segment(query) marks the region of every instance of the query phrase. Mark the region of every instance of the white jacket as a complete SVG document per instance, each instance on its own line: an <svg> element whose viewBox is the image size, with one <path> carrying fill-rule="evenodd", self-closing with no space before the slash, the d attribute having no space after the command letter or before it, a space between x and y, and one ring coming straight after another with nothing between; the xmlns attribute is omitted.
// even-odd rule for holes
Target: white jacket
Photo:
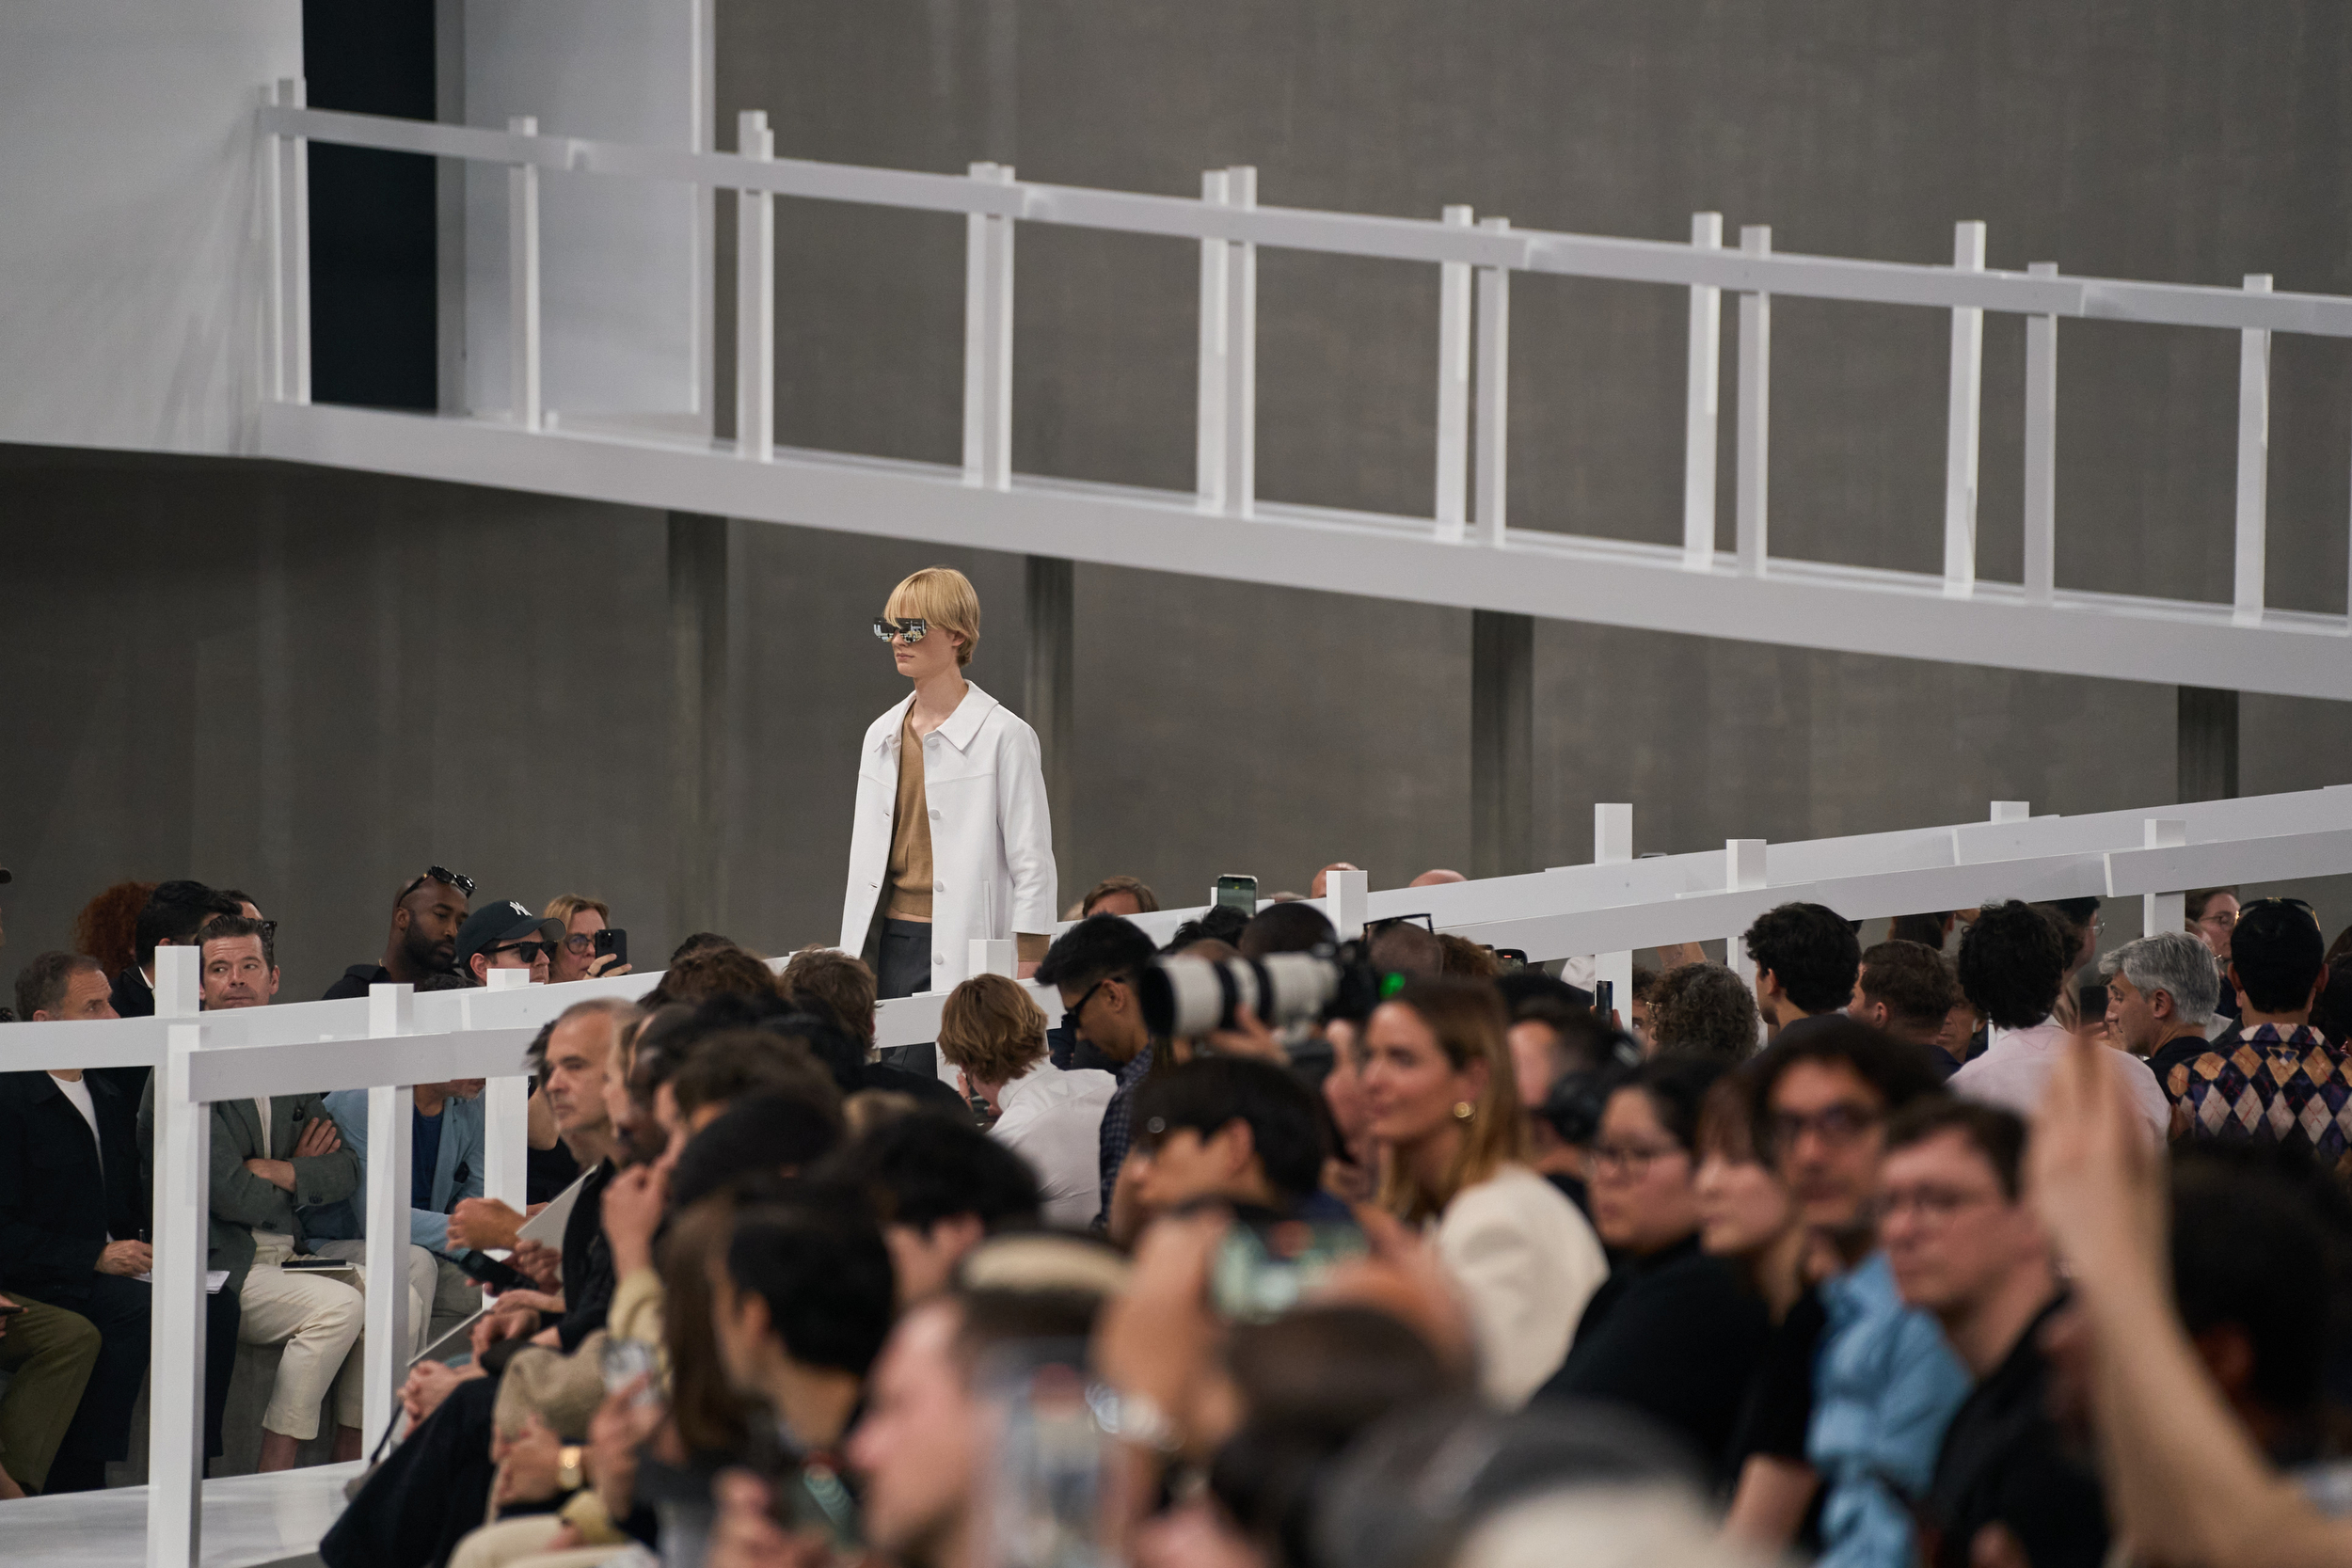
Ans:
<svg viewBox="0 0 2352 1568"><path fill-rule="evenodd" d="M945 992L967 977L970 940L1010 940L1019 932L1051 934L1057 925L1057 875L1039 743L1031 727L973 684L951 717L922 740L934 878L932 910L932 990ZM848 880L839 946L853 955L862 951L888 875L902 731L912 692L871 724L862 744Z"/></svg>
<svg viewBox="0 0 2352 1568"><path fill-rule="evenodd" d="M1110 1073L1093 1069L1062 1070L1042 1060L1021 1077L1004 1084L997 1094L1002 1116L990 1131L994 1138L1025 1158L1039 1177L1043 1218L1049 1226L1081 1231L1092 1222L1101 1209L1100 1165L1100 1123L1118 1085Z"/></svg>
<svg viewBox="0 0 2352 1568"><path fill-rule="evenodd" d="M1439 1218L1435 1236L1438 1256L1465 1299L1479 1354L1481 1389L1489 1403L1500 1409L1517 1409L1561 1367L1587 1302L1608 1276L1609 1263L1590 1223L1553 1184L1523 1164L1506 1164L1486 1180L1460 1190Z"/></svg>

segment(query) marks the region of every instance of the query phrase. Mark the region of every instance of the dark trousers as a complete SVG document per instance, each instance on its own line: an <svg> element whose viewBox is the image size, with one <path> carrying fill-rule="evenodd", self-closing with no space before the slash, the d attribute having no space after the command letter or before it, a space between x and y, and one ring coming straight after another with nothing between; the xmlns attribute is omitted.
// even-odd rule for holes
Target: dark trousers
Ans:
<svg viewBox="0 0 2352 1568"><path fill-rule="evenodd" d="M47 1494L98 1490L104 1486L106 1463L126 1458L133 1412L149 1368L151 1346L151 1286L127 1277L101 1275L93 1278L88 1296L75 1308L101 1332L101 1348L79 1405L50 1468ZM208 1457L221 1454L223 1416L236 1354L242 1309L236 1294L225 1290L206 1295L205 1394L205 1451Z"/></svg>
<svg viewBox="0 0 2352 1568"><path fill-rule="evenodd" d="M883 919L880 935L880 963L877 972L877 993L880 998L904 997L933 989L931 923Z"/></svg>
<svg viewBox="0 0 2352 1568"><path fill-rule="evenodd" d="M490 1457L498 1379L483 1378L458 1384L431 1417L405 1438L373 1472L317 1548L326 1568L421 1568L444 1562L462 1536L485 1523L496 1467Z"/></svg>

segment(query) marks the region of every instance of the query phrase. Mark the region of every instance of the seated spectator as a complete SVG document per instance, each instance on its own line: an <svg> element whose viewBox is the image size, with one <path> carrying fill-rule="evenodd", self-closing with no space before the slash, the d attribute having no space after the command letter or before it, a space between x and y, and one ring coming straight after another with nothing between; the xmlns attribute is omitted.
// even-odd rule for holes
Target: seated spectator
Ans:
<svg viewBox="0 0 2352 1568"><path fill-rule="evenodd" d="M2238 888L2233 887L2193 890L2185 895L2185 932L2197 938L2212 951L2217 975L2225 971L2231 955L2233 932L2243 907ZM2233 1023L2239 1013L2235 990L2227 983L2221 984L2215 1016L2225 1024Z"/></svg>
<svg viewBox="0 0 2352 1568"><path fill-rule="evenodd" d="M358 1188L358 1167L316 1093L219 1101L212 1105L209 1268L230 1273L225 1289L239 1295L243 1343L284 1346L263 1422L259 1469L267 1472L294 1467L299 1445L316 1436L323 1399L332 1390L337 1422L333 1451L336 1462L359 1458L364 1330L364 1270L352 1266L348 1281L327 1273L288 1271L285 1262L310 1250L303 1227L303 1211L348 1198ZM263 924L234 914L214 916L199 931L204 1008L212 1011L266 1006L278 988L279 974ZM138 1115L138 1139L151 1185L154 1114L152 1078Z"/></svg>
<svg viewBox="0 0 2352 1568"><path fill-rule="evenodd" d="M842 1148L819 1174L822 1178L863 1192L879 1221L891 1256L898 1300L902 1307L946 1290L961 1260L991 1234L1037 1225L1041 1202L1036 1176L1023 1159L967 1123L919 1112L889 1120Z"/></svg>
<svg viewBox="0 0 2352 1568"><path fill-rule="evenodd" d="M2338 958L2329 963L2328 982L2322 987L2309 1018L2309 1025L2324 1038L2340 1045L2352 1045L2352 958Z"/></svg>
<svg viewBox="0 0 2352 1568"><path fill-rule="evenodd" d="M1110 1226L1111 1240L1126 1244L1152 1220L1210 1199L1270 1215L1346 1222L1346 1209L1322 1195L1319 1187L1327 1147L1312 1094L1289 1071L1267 1062L1234 1056L1206 1056L1153 1075L1138 1089L1134 1104L1137 1129Z"/></svg>
<svg viewBox="0 0 2352 1568"><path fill-rule="evenodd" d="M1454 870L1438 868L1426 871L1415 877L1407 885L1411 888L1420 888L1463 882L1469 879L1464 874Z"/></svg>
<svg viewBox="0 0 2352 1568"><path fill-rule="evenodd" d="M1890 923L1888 941L1906 941L1926 946L1939 954L1943 952L1955 922L1955 911L1897 916Z"/></svg>
<svg viewBox="0 0 2352 1568"><path fill-rule="evenodd" d="M2352 1067L2344 1049L2309 1027L2310 1014L2328 978L2321 932L2308 907L2289 900L2261 899L2246 906L2233 930L2229 977L2241 1004L2236 1037L2170 1069L2167 1086L2181 1106L2187 1138L2248 1139L2309 1150L2328 1168L2352 1175Z"/></svg>
<svg viewBox="0 0 2352 1568"><path fill-rule="evenodd" d="M373 983L419 984L430 976L457 970L457 942L470 911L469 902L475 886L473 879L435 866L406 881L396 895L383 957L378 963L351 965L324 993L326 1000L366 996Z"/></svg>
<svg viewBox="0 0 2352 1568"><path fill-rule="evenodd" d="M0 1340L0 1363L18 1378L0 1408L0 1443L17 1481L46 1494L95 1490L104 1485L106 1463L127 1457L131 1419L149 1364L151 1287L137 1276L151 1271L149 1193L139 1168L135 1112L111 1083L76 1069L0 1073L0 1275L25 1314L4 1320L16 1333ZM16 980L19 1017L35 1022L112 1017L107 980L98 961L79 954L40 954ZM233 1368L239 1315L237 1297L219 1291L207 1296L206 1453L219 1454L228 1380ZM87 1384L59 1375L64 1364L79 1361Z"/></svg>
<svg viewBox="0 0 2352 1568"><path fill-rule="evenodd" d="M776 976L760 957L732 942L720 940L683 951L674 958L657 988L641 1000L649 1010L674 1003L697 1004L716 995L730 994L767 999L780 994Z"/></svg>
<svg viewBox="0 0 2352 1568"><path fill-rule="evenodd" d="M1271 904L1248 918L1234 944L1242 958L1258 958L1273 954L1311 952L1337 942L1335 929L1321 911L1303 901Z"/></svg>
<svg viewBox="0 0 2352 1568"><path fill-rule="evenodd" d="M853 1550L875 1532L861 1528L858 1502L841 1483L838 1454L860 1410L879 1410L886 1386L878 1376L870 1395L866 1379L891 1330L892 1275L890 1255L865 1213L812 1195L739 1212L723 1254L708 1260L713 1328L721 1362L735 1391L765 1407L772 1419L776 1443L761 1446L757 1473L733 1472L723 1478L709 1560L715 1564L764 1561L787 1544L779 1518L792 1521L803 1540L829 1538L834 1550ZM865 1501L869 1527L873 1503Z"/></svg>
<svg viewBox="0 0 2352 1568"><path fill-rule="evenodd" d="M552 958L564 933L562 922L549 918L533 916L516 900L493 901L468 916L459 930L454 950L458 968L477 986L488 985L487 974L491 969L528 969L532 984L548 984Z"/></svg>
<svg viewBox="0 0 2352 1568"><path fill-rule="evenodd" d="M1556 991L1535 991L1515 1006L1507 1038L1520 1099L1527 1111L1529 1164L1589 1215L1587 1179L1590 1145L1597 1132L1607 1096L1616 1078L1635 1065L1633 1045L1626 1035L1608 1028L1588 1007L1562 1001L1561 994L1582 994L1556 981Z"/></svg>
<svg viewBox="0 0 2352 1568"><path fill-rule="evenodd" d="M1649 1009L1651 1026L1650 1053L1706 1053L1735 1064L1756 1053L1759 1031L1759 1016L1754 996L1737 974L1725 966L1701 962L1679 965L1661 975Z"/></svg>
<svg viewBox="0 0 2352 1568"><path fill-rule="evenodd" d="M154 950L159 946L193 944L199 927L215 915L241 915L240 906L203 883L183 879L159 883L140 911L135 930L135 963L116 974L111 1000L118 1017L153 1017ZM136 1081L126 1082L123 1075L144 1073L146 1069L103 1069L127 1094L135 1095L142 1085Z"/></svg>
<svg viewBox="0 0 2352 1568"><path fill-rule="evenodd" d="M481 1289L455 1264L448 1220L458 1202L484 1196L486 1157L482 1079L415 1085L410 1127L410 1196L406 1262L412 1357L427 1347L435 1316L468 1317L481 1306ZM333 1091L324 1098L343 1144L358 1164L359 1186L351 1198L307 1212L302 1218L314 1253L361 1265L366 1261L365 1171L368 1153L368 1089Z"/></svg>
<svg viewBox="0 0 2352 1568"><path fill-rule="evenodd" d="M1967 1393L1969 1379L1932 1320L1901 1302L1885 1255L1875 1246L1874 1206L1886 1123L1892 1115L1936 1091L1938 1078L1918 1049L1850 1020L1835 1018L1776 1043L1757 1062L1758 1129L1779 1177L1797 1198L1800 1219L1836 1265L1820 1288L1827 1320L1816 1359L1804 1458L1822 1484L1820 1562L1838 1568L1898 1568L1915 1558L1914 1525L1905 1499L1927 1492L1947 1423Z"/></svg>
<svg viewBox="0 0 2352 1568"><path fill-rule="evenodd" d="M1491 980L1502 974L1501 965L1492 949L1451 933L1440 933L1438 939L1441 954L1441 974L1468 979Z"/></svg>
<svg viewBox="0 0 2352 1568"><path fill-rule="evenodd" d="M1756 918L1740 940L1756 969L1755 996L1763 1022L1776 1033L1809 1019L1838 1013L1850 1004L1860 962L1860 948L1851 925L1835 911L1816 903L1783 903Z"/></svg>
<svg viewBox="0 0 2352 1568"><path fill-rule="evenodd" d="M970 1104L938 1077L936 1044L906 1048L893 1063L873 1060L878 1010L876 979L862 959L835 948L813 947L795 953L775 983L787 1004L831 1024L842 1036L837 1047L813 1036L808 1042L828 1062L845 1096L871 1090L906 1096L935 1110L962 1114Z"/></svg>
<svg viewBox="0 0 2352 1568"><path fill-rule="evenodd" d="M2052 1412L2053 1370L2042 1349L2045 1331L2066 1301L2043 1232L2019 1189L2026 1128L2013 1114L2000 1108L1940 1099L1914 1103L1890 1124L1881 1170L1880 1235L1903 1301L1932 1315L1977 1384L1947 1426L1924 1506L1923 1559L1938 1568L1962 1568L2016 1554L2038 1568L2099 1568L2107 1560L2108 1532L2099 1480L2087 1453L2062 1433Z"/></svg>
<svg viewBox="0 0 2352 1568"><path fill-rule="evenodd" d="M1899 1039L1909 1040L1930 1050L1934 1066L1947 1078L1963 1065L1958 1051L1965 1044L1948 1038L1951 1013L1964 999L1950 966L1939 951L1908 941L1888 941L1865 951L1847 1014Z"/></svg>
<svg viewBox="0 0 2352 1568"><path fill-rule="evenodd" d="M1364 940L1366 959L1381 974L1401 974L1412 977L1436 977L1443 972L1444 949L1434 930L1415 921L1399 918L1368 924Z"/></svg>
<svg viewBox="0 0 2352 1568"><path fill-rule="evenodd" d="M2198 938L2184 932L2162 932L2123 944L2102 958L2099 971L2107 987L2108 1005L2105 1020L2110 1043L2147 1062L2169 1096L2171 1069L2194 1060L2209 1048L2206 1035L2220 987L2210 952Z"/></svg>
<svg viewBox="0 0 2352 1568"><path fill-rule="evenodd" d="M1630 997L1627 1017L1627 1029L1644 1048L1645 1053L1653 1053L1651 1027L1653 1006L1658 994L1661 975L1659 970L1638 965L1632 969L1629 990Z"/></svg>
<svg viewBox="0 0 2352 1568"><path fill-rule="evenodd" d="M981 974L960 983L943 1005L937 1043L942 1056L956 1069L961 1093L989 1109L992 1136L1027 1161L1039 1177L1046 1223L1064 1227L1085 1229L1100 1210L1101 1120L1117 1085L1110 1073L1094 1070L1064 1071L1046 1061L1045 1017L1021 985L1002 975Z"/></svg>
<svg viewBox="0 0 2352 1568"><path fill-rule="evenodd" d="M1138 879L1121 875L1106 879L1090 889L1082 899L1077 918L1081 919L1100 913L1126 916L1158 911L1161 906L1152 890Z"/></svg>
<svg viewBox="0 0 2352 1568"><path fill-rule="evenodd" d="M153 882L123 881L112 884L91 898L76 915L72 932L72 950L96 959L110 984L114 978L135 962L137 919L158 884Z"/></svg>
<svg viewBox="0 0 2352 1568"><path fill-rule="evenodd" d="M1700 1247L1700 1212L1695 1184L1697 1121L1706 1095L1727 1069L1717 1057L1667 1055L1645 1062L1610 1096L1592 1151L1591 1192L1595 1227L1616 1261L1613 1272L1585 1307L1565 1361L1540 1391L1540 1398L1606 1401L1636 1409L1685 1439L1708 1461L1723 1453L1771 1332L1763 1300L1744 1290L1731 1266Z"/></svg>
<svg viewBox="0 0 2352 1568"><path fill-rule="evenodd" d="M2049 1077L2067 1049L2068 1030L2053 1016L2074 958L2069 936L2033 906L2014 901L1986 905L1963 936L1958 954L1958 978L1968 1000L1999 1031L1987 1050L1960 1069L1948 1081L1953 1093L2008 1108L2022 1117L2031 1117ZM2160 1142L2169 1132L2171 1106L2146 1064L2121 1049L2113 1050L2110 1069L2126 1085L2153 1138Z"/></svg>
<svg viewBox="0 0 2352 1568"><path fill-rule="evenodd" d="M564 983L582 979L629 974L632 968L615 953L596 954L595 947L596 935L610 928L610 907L604 901L577 894L563 894L550 900L543 911L544 916L563 923L564 932L550 964L549 983Z"/></svg>
<svg viewBox="0 0 2352 1568"><path fill-rule="evenodd" d="M934 1296L908 1309L893 1328L874 1370L866 1405L850 1435L845 1456L863 1483L864 1544L891 1561L949 1565L985 1560L987 1508L999 1492L990 1476L994 1418L983 1377L997 1365L998 1353L1024 1342L1084 1340L1091 1331L1099 1295L1073 1291L986 1290ZM713 1550L741 1549L740 1562L759 1561L753 1548L775 1549L783 1544L765 1489L738 1486L726 1499Z"/></svg>
<svg viewBox="0 0 2352 1568"><path fill-rule="evenodd" d="M1452 979L1411 980L1373 1013L1365 1028L1362 1088L1369 1111L1368 1131L1384 1148L1378 1203L1410 1225L1435 1221L1437 1253L1466 1298L1481 1358L1480 1387L1490 1401L1509 1408L1520 1404L1559 1367L1584 1306L1606 1274L1606 1260L1588 1223L1568 1199L1525 1164L1526 1130L1507 1045L1502 1008L1491 987Z"/></svg>
<svg viewBox="0 0 2352 1568"><path fill-rule="evenodd" d="M1136 1087L1152 1069L1156 1046L1143 1019L1136 976L1157 957L1150 938L1126 919L1098 914L1081 922L1055 939L1035 973L1036 983L1058 990L1064 1012L1062 1026L1079 1046L1089 1047L1116 1069L1117 1087L1105 1106L1099 1132L1097 1227L1107 1225L1113 1187L1126 1159L1131 1136L1129 1102Z"/></svg>
<svg viewBox="0 0 2352 1568"><path fill-rule="evenodd" d="M1817 1502L1820 1481L1805 1456L1813 1403L1813 1373L1827 1314L1810 1275L1817 1242L1802 1222L1793 1194L1759 1154L1756 1139L1756 1090L1770 1059L1756 1059L1718 1080L1703 1103L1697 1129L1698 1169L1694 1180L1703 1250L1730 1263L1773 1325L1741 1402L1723 1460L1723 1475L1730 1487L1724 1525L1728 1537L1771 1551L1794 1544L1805 1556L1819 1552Z"/></svg>

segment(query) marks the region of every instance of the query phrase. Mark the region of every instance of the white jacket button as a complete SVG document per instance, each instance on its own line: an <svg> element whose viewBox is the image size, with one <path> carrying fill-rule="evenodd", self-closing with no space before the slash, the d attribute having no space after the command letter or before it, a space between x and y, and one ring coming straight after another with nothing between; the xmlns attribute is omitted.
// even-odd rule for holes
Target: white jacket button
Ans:
<svg viewBox="0 0 2352 1568"><path fill-rule="evenodd" d="M933 959L934 966L943 965L946 962L944 955L934 955Z"/></svg>
<svg viewBox="0 0 2352 1568"><path fill-rule="evenodd" d="M944 881L935 881L933 887L934 893L945 893L945 888Z"/></svg>
<svg viewBox="0 0 2352 1568"><path fill-rule="evenodd" d="M942 812L936 808L931 808L929 813L930 819L936 821L942 819Z"/></svg>

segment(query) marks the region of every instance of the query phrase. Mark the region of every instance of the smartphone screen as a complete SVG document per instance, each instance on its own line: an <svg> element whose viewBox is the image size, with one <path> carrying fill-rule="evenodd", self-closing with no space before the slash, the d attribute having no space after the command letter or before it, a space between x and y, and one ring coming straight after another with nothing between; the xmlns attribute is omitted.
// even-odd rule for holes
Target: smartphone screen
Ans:
<svg viewBox="0 0 2352 1568"><path fill-rule="evenodd" d="M1009 1568L1106 1568L1116 1560L1104 1544L1111 1443L1098 1419L1095 1403L1102 1395L1086 1372L1085 1347L1054 1341L1009 1345L990 1357L978 1379L989 1413L988 1482L983 1491L982 1560Z"/></svg>
<svg viewBox="0 0 2352 1568"><path fill-rule="evenodd" d="M1338 1264L1364 1255L1369 1246L1361 1230L1351 1223L1279 1220L1268 1223L1236 1223L1228 1232L1214 1262L1210 1279L1212 1303L1220 1314L1237 1322L1264 1322L1284 1313L1324 1280Z"/></svg>
<svg viewBox="0 0 2352 1568"><path fill-rule="evenodd" d="M1215 900L1217 907L1235 909L1247 915L1255 915L1257 909L1257 879L1251 875L1225 874L1216 879Z"/></svg>
<svg viewBox="0 0 2352 1568"><path fill-rule="evenodd" d="M1605 1020L1614 1006L1613 981L1598 980L1595 981L1593 1013Z"/></svg>

